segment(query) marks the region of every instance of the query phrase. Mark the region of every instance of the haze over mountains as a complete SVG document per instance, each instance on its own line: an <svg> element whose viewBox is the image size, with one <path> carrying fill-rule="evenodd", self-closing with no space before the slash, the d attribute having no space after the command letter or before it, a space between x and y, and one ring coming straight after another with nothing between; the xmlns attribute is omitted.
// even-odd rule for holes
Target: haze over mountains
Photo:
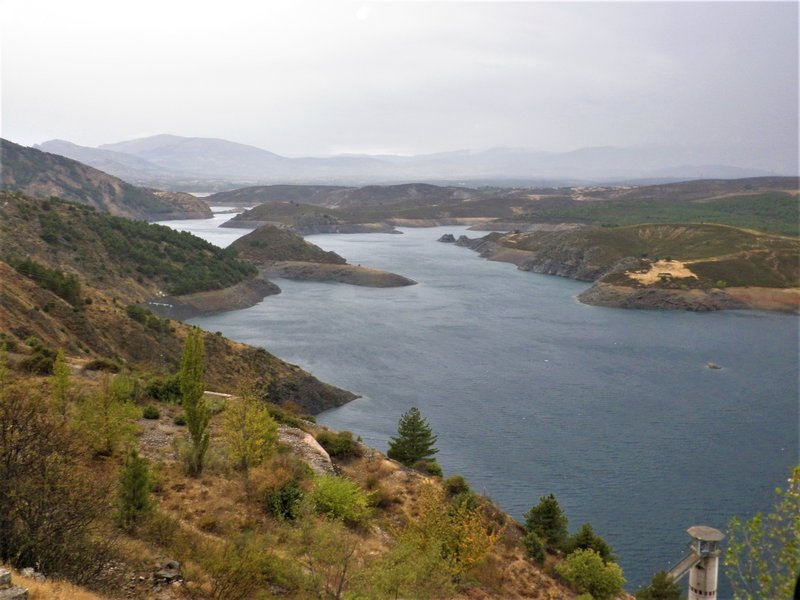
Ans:
<svg viewBox="0 0 800 600"><path fill-rule="evenodd" d="M533 183L548 185L621 182L646 180L651 182L701 178L732 178L768 175L778 173L753 167L754 161L695 148L657 147L633 148L605 147L586 148L564 153L541 152L528 149L498 148L480 151L469 150L414 156L382 155L348 155L290 158L256 147L220 139L161 135L103 145L96 148L81 146L62 140L51 140L33 147L80 161L132 183L149 186L220 189L255 183L322 183L341 184L390 183L420 181L435 182L463 182L500 184Z"/></svg>

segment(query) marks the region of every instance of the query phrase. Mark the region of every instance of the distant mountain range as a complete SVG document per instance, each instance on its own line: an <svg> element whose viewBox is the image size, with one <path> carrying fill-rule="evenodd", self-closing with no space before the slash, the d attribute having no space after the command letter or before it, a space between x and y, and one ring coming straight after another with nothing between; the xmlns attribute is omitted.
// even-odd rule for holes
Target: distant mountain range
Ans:
<svg viewBox="0 0 800 600"><path fill-rule="evenodd" d="M482 151L462 151L412 156L378 155L343 155L328 157L289 158L252 146L219 139L161 135L103 145L96 148L81 146L62 140L47 141L34 148L77 160L132 183L155 187L214 191L256 184L291 183L357 185L374 183L425 182L446 182L479 184L576 185L587 183L636 182L646 180L651 183L693 179L756 177L775 174L768 171L709 161L709 154L687 148L663 147L635 148L602 147L588 148L562 153L551 153L524 149L498 148Z"/></svg>

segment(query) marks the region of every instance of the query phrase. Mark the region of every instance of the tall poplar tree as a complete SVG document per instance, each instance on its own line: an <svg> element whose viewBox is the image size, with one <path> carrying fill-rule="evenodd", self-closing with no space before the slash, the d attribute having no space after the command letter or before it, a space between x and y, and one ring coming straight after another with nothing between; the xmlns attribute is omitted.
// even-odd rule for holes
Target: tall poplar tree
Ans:
<svg viewBox="0 0 800 600"><path fill-rule="evenodd" d="M398 435L390 440L388 449L387 456L407 466L411 466L420 461L432 458L438 451L434 446L437 440L426 420L416 407L412 407L409 411L403 414L399 420Z"/></svg>
<svg viewBox="0 0 800 600"><path fill-rule="evenodd" d="M205 376L204 361L204 348L202 332L199 328L192 328L187 336L180 364L179 379L182 403L186 417L186 422L191 441L191 446L189 450L188 465L189 475L198 476L202 472L205 456L209 443L209 433L208 428L210 416L204 397Z"/></svg>

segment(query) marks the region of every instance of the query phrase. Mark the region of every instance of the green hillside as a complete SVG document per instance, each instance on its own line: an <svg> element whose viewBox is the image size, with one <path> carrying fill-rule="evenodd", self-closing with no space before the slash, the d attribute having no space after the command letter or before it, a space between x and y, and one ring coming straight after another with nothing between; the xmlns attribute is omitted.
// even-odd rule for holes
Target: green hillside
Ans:
<svg viewBox="0 0 800 600"><path fill-rule="evenodd" d="M3 259L10 262L31 258L49 267L80 274L100 287L113 288L121 294L133 293L136 302L143 300L142 294L155 294L159 291L174 294L220 289L237 283L254 274L254 267L236 259L234 252L221 249L195 236L166 227L112 216L89 207L60 200L46 200L30 198L16 193L0 192L0 250Z"/></svg>

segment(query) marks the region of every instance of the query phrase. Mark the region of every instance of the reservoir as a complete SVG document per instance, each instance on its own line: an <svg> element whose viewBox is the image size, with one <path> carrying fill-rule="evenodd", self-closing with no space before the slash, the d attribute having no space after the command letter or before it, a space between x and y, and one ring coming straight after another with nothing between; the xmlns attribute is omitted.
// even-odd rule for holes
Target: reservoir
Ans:
<svg viewBox="0 0 800 600"><path fill-rule="evenodd" d="M384 451L402 413L417 405L438 436L438 459L446 474L464 474L476 492L487 494L518 520L542 496L553 492L568 516L571 533L586 521L611 544L627 577L629 591L647 582L655 571L669 568L685 554L688 527L699 523L724 530L733 515L747 516L772 509L775 487L784 485L790 466L798 462L798 319L794 316L752 311L701 313L629 310L586 306L574 298L590 284L519 271L513 265L486 261L472 251L435 241L444 233L481 235L458 226L403 230L404 234L314 235L306 239L355 263L395 272L420 282L411 287L378 289L336 284L275 280L284 292L248 309L191 320L204 329L261 347L333 384L359 394L361 398L317 417L320 423L361 436L366 443ZM225 246L248 230L215 228L230 215L208 221L165 222ZM719 598L730 597L730 588L723 578Z"/></svg>

